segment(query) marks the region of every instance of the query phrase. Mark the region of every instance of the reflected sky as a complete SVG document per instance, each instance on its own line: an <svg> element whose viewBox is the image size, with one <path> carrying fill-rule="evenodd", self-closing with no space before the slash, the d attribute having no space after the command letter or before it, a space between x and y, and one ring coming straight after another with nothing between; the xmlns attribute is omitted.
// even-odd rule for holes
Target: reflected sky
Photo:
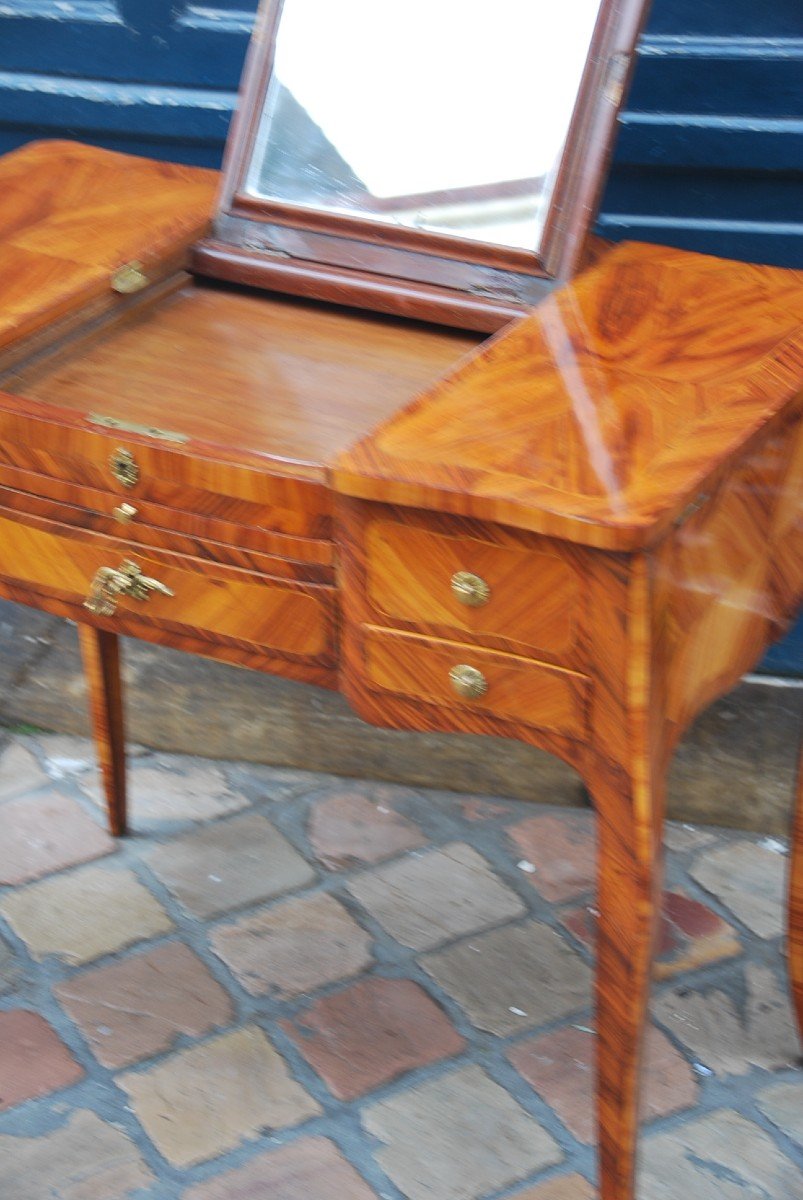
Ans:
<svg viewBox="0 0 803 1200"><path fill-rule="evenodd" d="M597 13L599 0L567 0L561 5L522 0L374 0L285 0L276 46L275 66L247 185L250 193L276 200L533 250L538 247L545 205L565 138Z"/></svg>

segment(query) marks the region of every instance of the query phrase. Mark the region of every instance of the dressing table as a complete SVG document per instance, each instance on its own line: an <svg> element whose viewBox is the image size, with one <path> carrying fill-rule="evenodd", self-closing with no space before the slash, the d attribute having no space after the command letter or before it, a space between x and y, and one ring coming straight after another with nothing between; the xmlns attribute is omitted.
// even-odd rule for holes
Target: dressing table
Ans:
<svg viewBox="0 0 803 1200"><path fill-rule="evenodd" d="M0 327L0 595L78 622L112 831L126 830L125 753L118 639L121 633L342 691L365 720L400 729L463 731L517 738L556 754L581 774L597 808L599 831L597 987L600 1184L602 1200L634 1200L640 1057L660 888L664 783L671 752L697 712L735 683L787 627L803 598L803 275L646 245L598 246L587 236L641 15L641 3L577 3L571 37L557 30L567 81L532 158L478 162L477 111L465 96L474 139L461 159L458 103L438 121L426 88L402 115L392 63L374 64L354 103L331 107L325 64L353 82L363 60L348 39L365 16L361 0L318 8L315 70L305 54L313 0L270 1L261 8L220 192L215 174L64 143L34 143L0 161L0 256L5 280ZM790 968L798 1017L803 1027L803 873L797 837L791 887ZM394 114L396 138L384 157L362 118L368 110ZM522 107L505 92L488 130ZM469 29L457 40L466 63L480 50ZM413 152L428 127L435 131L426 161Z"/></svg>

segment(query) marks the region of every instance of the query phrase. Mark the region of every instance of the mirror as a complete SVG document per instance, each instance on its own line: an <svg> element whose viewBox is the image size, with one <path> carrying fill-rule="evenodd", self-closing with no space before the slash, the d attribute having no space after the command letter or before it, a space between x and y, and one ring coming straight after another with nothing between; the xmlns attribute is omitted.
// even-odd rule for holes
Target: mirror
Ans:
<svg viewBox="0 0 803 1200"><path fill-rule="evenodd" d="M550 8L545 22L544 5L523 0L397 0L284 0L276 36L273 68L245 186L251 196L310 209L535 252L541 244L544 220L598 14L599 0L566 0ZM523 113L534 114L524 138L518 122Z"/></svg>
<svg viewBox="0 0 803 1200"><path fill-rule="evenodd" d="M494 330L534 304L593 255L588 236L604 177L615 125L646 0L374 0L261 0L243 81L240 106L229 137L220 199L212 233L194 252L194 270L209 276L342 304L478 330Z"/></svg>

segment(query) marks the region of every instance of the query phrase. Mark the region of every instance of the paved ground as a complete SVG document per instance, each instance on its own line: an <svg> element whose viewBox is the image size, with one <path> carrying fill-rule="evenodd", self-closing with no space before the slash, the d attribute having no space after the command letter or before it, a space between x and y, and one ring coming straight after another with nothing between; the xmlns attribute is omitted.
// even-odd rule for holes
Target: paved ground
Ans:
<svg viewBox="0 0 803 1200"><path fill-rule="evenodd" d="M88 743L67 737L8 735L0 746L0 1190L3 1200L481 1200L592 1200L594 1165L590 1088L594 1039L590 1024L593 824L586 812L352 781L300 772L143 754L132 760L135 836L116 845L103 833ZM650 1038L641 1200L800 1200L803 1196L803 1073L785 990L781 941L784 847L772 838L672 825L664 925Z"/></svg>
<svg viewBox="0 0 803 1200"><path fill-rule="evenodd" d="M168 752L226 758L391 781L418 788L469 789L529 800L549 795L554 804L577 805L581 790L577 773L554 757L517 741L465 734L384 730L361 721L340 693L130 639L121 639L128 738ZM786 833L803 711L803 685L752 677L708 709L685 735L674 760L668 784L668 807L678 820L724 825L779 835ZM0 726L22 722L72 735L88 736L89 727L84 675L75 623L0 599Z"/></svg>

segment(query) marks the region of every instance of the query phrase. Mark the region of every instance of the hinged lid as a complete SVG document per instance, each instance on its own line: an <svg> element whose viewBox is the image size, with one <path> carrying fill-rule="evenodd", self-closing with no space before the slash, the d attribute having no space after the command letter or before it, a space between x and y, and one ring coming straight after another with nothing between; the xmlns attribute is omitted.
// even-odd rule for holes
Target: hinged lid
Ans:
<svg viewBox="0 0 803 1200"><path fill-rule="evenodd" d="M156 285L185 266L188 247L208 230L216 180L212 171L138 158L72 142L36 141L4 156L0 162L0 265L3 282L3 302L0 314L0 370L6 369L14 359L31 352L33 338L38 348L63 336L70 323L81 324L129 304L143 289Z"/></svg>
<svg viewBox="0 0 803 1200"><path fill-rule="evenodd" d="M732 459L803 409L803 273L739 263L662 247L625 242L605 256L598 266L560 289L514 328L487 342L435 385L341 456L333 472L333 485L342 494L495 522L609 550L631 551L653 543L693 504L703 506ZM783 520L800 521L802 458L792 473Z"/></svg>

